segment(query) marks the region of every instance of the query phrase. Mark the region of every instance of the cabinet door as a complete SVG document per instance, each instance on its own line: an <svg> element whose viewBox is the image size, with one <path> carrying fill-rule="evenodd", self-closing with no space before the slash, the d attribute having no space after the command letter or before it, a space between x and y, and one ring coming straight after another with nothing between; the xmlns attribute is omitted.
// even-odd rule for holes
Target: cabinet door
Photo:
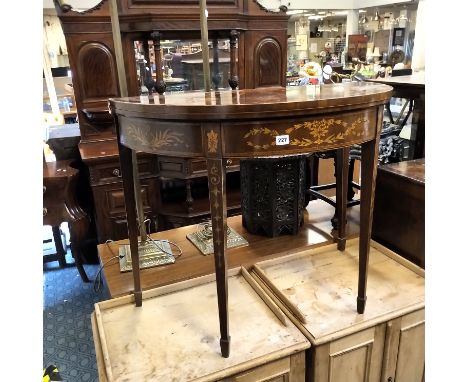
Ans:
<svg viewBox="0 0 468 382"><path fill-rule="evenodd" d="M314 377L313 382L379 382L384 347L385 335L385 324L379 325L331 342L316 347L315 352L312 372Z"/></svg>
<svg viewBox="0 0 468 382"><path fill-rule="evenodd" d="M424 349L425 345L425 327L424 310L420 310L387 322L387 325L384 358L381 382L420 382L424 380L425 355Z"/></svg>

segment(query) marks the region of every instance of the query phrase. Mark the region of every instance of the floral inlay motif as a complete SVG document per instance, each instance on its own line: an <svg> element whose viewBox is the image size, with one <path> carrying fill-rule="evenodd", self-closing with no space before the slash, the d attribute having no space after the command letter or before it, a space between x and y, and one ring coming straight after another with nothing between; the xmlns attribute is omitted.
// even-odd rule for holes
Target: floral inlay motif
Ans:
<svg viewBox="0 0 468 382"><path fill-rule="evenodd" d="M207 133L208 143L208 152L212 153L216 153L217 152L218 142L218 135L215 131L211 130L211 131Z"/></svg>
<svg viewBox="0 0 468 382"><path fill-rule="evenodd" d="M268 144L260 145L256 145L250 141L247 141L246 144L256 149L266 149L270 147L275 145L275 137L279 135L281 135L276 131L278 130L270 129L265 127L262 127L258 128L252 128L249 132L244 135L244 138L248 138L252 136L260 135L271 136L273 139L272 143Z"/></svg>
<svg viewBox="0 0 468 382"><path fill-rule="evenodd" d="M157 149L158 148L170 146L176 146L184 142L181 138L184 134L167 129L151 133L145 129L139 128L140 127L129 126L128 137L136 142L140 144L146 145Z"/></svg>
<svg viewBox="0 0 468 382"><path fill-rule="evenodd" d="M291 136L289 144L293 146L305 147L324 144L332 144L350 137L358 138L363 135L363 131L358 128L369 120L360 117L351 123L338 119L331 118L329 119L324 119L304 122L296 124L289 128L285 129L285 133ZM276 130L263 127L259 128L252 128L248 133L244 135L244 140L252 136L262 135L273 138L271 142L263 144L255 144L247 139L246 144L256 149L267 149L276 145L275 139L279 134ZM306 130L309 136L303 136L297 137L295 133L300 130Z"/></svg>

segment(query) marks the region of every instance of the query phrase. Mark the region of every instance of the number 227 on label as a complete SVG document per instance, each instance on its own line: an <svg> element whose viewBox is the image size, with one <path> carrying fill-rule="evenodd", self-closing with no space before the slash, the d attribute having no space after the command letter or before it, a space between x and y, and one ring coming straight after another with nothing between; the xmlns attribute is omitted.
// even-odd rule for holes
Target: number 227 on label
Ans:
<svg viewBox="0 0 468 382"><path fill-rule="evenodd" d="M275 137L276 139L276 145L288 145L289 143L289 135L280 135Z"/></svg>

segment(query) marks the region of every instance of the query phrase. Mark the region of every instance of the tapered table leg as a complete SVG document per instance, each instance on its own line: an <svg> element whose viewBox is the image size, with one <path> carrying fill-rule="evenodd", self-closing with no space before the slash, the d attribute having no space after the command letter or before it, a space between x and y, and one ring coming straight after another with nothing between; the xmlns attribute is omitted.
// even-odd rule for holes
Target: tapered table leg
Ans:
<svg viewBox="0 0 468 382"><path fill-rule="evenodd" d="M140 279L138 244L138 234L136 206L136 201L134 185L133 165L132 150L121 144L118 138L118 144L120 159L120 165L121 169L127 218L128 232L132 262L132 269L134 280L134 287L135 305L139 307L142 305L142 293Z"/></svg>
<svg viewBox="0 0 468 382"><path fill-rule="evenodd" d="M229 357L230 351L229 321L228 312L228 287L226 253L227 220L226 205L226 174L222 159L207 159L207 164L209 184L209 195L213 235L214 255L215 264L219 319L221 336L220 343L222 356L226 358Z"/></svg>
<svg viewBox="0 0 468 382"><path fill-rule="evenodd" d="M358 286L357 309L357 313L363 313L365 309L368 266L371 233L373 213L375 184L376 180L379 146L379 140L382 122L383 108L379 107L376 132L376 139L362 144L361 161L361 186L360 209L360 225L359 248L359 275Z"/></svg>
<svg viewBox="0 0 468 382"><path fill-rule="evenodd" d="M348 179L349 173L349 155L350 149L349 148L338 149L336 157L336 214L338 219L337 236L337 249L344 252L346 245L346 227L347 205Z"/></svg>

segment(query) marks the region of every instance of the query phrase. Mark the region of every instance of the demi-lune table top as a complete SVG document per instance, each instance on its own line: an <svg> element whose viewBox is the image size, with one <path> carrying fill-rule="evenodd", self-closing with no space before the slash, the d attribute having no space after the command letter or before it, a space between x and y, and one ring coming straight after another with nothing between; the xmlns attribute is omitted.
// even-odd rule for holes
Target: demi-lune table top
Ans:
<svg viewBox="0 0 468 382"><path fill-rule="evenodd" d="M310 113L328 111L332 108L349 108L370 107L373 103L379 104L390 96L392 88L386 85L361 82L346 83L331 85L323 85L318 88L313 86L295 87L289 88L281 87L235 90L223 90L206 93L202 91L193 91L178 93L171 93L161 96L145 96L110 99L111 105L118 114L128 114L124 112L134 112L145 113L139 117L156 117L160 119L182 120L211 119L216 120L234 118L238 119L273 116L293 116L302 111Z"/></svg>

